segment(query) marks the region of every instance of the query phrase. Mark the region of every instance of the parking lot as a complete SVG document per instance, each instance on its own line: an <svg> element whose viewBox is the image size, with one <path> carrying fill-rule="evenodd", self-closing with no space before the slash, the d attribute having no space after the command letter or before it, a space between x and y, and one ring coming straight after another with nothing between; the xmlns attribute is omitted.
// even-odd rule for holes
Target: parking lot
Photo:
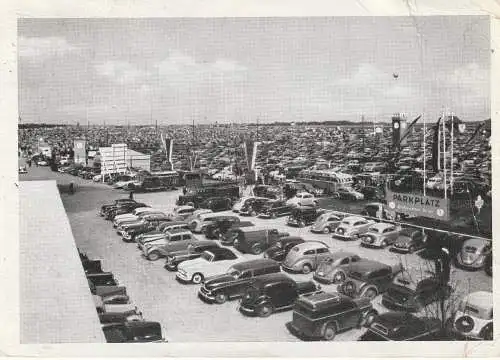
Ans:
<svg viewBox="0 0 500 360"><path fill-rule="evenodd" d="M151 262L142 257L134 243L124 243L114 230L111 223L98 216L97 211L102 204L112 203L116 198L127 197L128 193L112 189L106 185L92 182L64 174L54 173L47 168L30 168L28 175L22 175L21 180L36 179L55 179L62 184L75 183L77 191L74 195L62 194L62 199L68 215L77 246L92 258L102 259L104 270L112 271L119 282L127 287L127 291L135 305L142 311L145 318L160 322L167 331L166 336L169 341L177 342L224 341L301 341L287 331L285 325L292 317L291 311L273 314L268 318L247 318L237 311L238 301L230 301L222 305L208 305L197 298L198 285L183 285L175 280L175 273L166 271L163 267L165 260ZM293 228L286 225L284 217L273 220L254 218L248 219L256 224L268 226L300 236L307 240L319 240L329 245L332 251L345 250L354 252L360 256L390 264L395 264L401 261L407 269L415 273L423 272L427 267L417 255L402 256L388 251L360 247L358 241L348 242L332 239L331 235L310 233L309 228ZM456 285L456 293L462 293L492 289L492 280L482 271L470 272L452 269L452 281ZM167 212L172 210L180 191L136 194L135 199ZM351 330L336 337L336 341L346 341L355 340L362 334L363 330ZM292 274L295 280L312 280L312 275ZM378 311L387 311L379 304L380 296L373 302ZM321 285L325 291L335 291L336 285ZM259 256L244 254L243 259L253 259Z"/></svg>

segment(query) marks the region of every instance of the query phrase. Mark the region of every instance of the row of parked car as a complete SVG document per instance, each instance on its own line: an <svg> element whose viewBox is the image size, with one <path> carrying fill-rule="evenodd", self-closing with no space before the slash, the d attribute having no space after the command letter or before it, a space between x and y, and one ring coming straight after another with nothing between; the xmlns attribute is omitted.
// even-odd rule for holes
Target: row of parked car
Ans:
<svg viewBox="0 0 500 360"><path fill-rule="evenodd" d="M119 285L112 272L103 271L101 261L90 258L79 251L80 258L89 286L106 341L109 343L131 343L154 342L166 342L162 335L162 327L160 323L153 321L148 321L143 318L142 313L130 300L125 286Z"/></svg>
<svg viewBox="0 0 500 360"><path fill-rule="evenodd" d="M167 219L154 224L148 218L155 210L145 207L137 207L133 212L113 216L113 224L124 241L135 241L144 256L150 260L157 260L162 257L166 258L165 270L176 271L176 278L182 283L202 284L197 295L206 302L221 303L234 299L240 299L239 311L246 315L269 316L276 311L294 309L293 321L288 325L289 330L300 335L332 339L337 332L361 325L370 327L363 339L381 338L395 340L422 340L442 333L439 319L423 319L411 314L430 304L450 296L452 289L432 276L416 281L410 278L400 264L392 266L368 259L364 259L355 254L346 252L332 252L327 245L319 241L307 241L272 228L261 228L236 216L215 214L205 209L196 210L185 205L175 209L174 214L162 214ZM480 292L469 294L461 309L470 319L474 308L476 315L486 308L487 300L491 293ZM326 293L314 281L296 282L280 270L308 273L314 271L313 279L318 283L337 284L337 293ZM486 323L478 332L476 327L471 328L466 336L490 338L492 322L486 311L480 321L474 322L480 325ZM111 219L109 214L134 201L123 199L110 206L101 207L101 215ZM379 315L372 307L371 300L382 293L382 305L391 311ZM246 260L241 257L240 253L263 254L264 259ZM457 318L449 327L463 333L465 329ZM371 226L378 230L387 229L388 224L371 222ZM345 216L339 223L335 231L348 219L350 225L353 220ZM194 233L204 233L207 239L199 240ZM414 233L409 231L402 236L412 237ZM330 213L326 212L320 216L329 217ZM394 327L394 321L401 321L398 326Z"/></svg>

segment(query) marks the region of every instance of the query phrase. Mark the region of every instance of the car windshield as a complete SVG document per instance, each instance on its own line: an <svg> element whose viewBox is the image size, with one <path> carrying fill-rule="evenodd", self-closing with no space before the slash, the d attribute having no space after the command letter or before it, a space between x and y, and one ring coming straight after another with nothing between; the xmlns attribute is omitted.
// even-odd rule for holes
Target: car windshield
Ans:
<svg viewBox="0 0 500 360"><path fill-rule="evenodd" d="M201 256L201 258L205 260L210 262L212 261L214 257L211 253L207 252L203 252Z"/></svg>
<svg viewBox="0 0 500 360"><path fill-rule="evenodd" d="M367 230L370 232L377 233L381 233L382 231L382 230L376 227L371 227Z"/></svg>
<svg viewBox="0 0 500 360"><path fill-rule="evenodd" d="M400 237L401 236L411 237L415 230L407 228L403 229L400 233Z"/></svg>

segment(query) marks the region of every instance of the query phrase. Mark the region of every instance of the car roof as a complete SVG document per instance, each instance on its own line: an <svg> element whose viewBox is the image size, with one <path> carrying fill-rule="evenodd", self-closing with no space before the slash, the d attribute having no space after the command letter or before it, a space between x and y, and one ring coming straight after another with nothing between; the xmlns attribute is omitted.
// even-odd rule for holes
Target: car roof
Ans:
<svg viewBox="0 0 500 360"><path fill-rule="evenodd" d="M184 205L176 207L175 211L188 210L188 209L191 210L191 208L194 212L195 208L193 206L187 205Z"/></svg>
<svg viewBox="0 0 500 360"><path fill-rule="evenodd" d="M295 247L299 249L300 250L305 250L314 249L320 247L328 247L326 244L319 241L306 241L306 242L298 244Z"/></svg>
<svg viewBox="0 0 500 360"><path fill-rule="evenodd" d="M395 226L395 225L388 223L378 222L380 223L375 223L369 227L372 228L376 228L378 230L382 230L390 227Z"/></svg>
<svg viewBox="0 0 500 360"><path fill-rule="evenodd" d="M283 243L284 241L285 243L288 242L300 241L304 242L305 241L302 237L298 236L286 236L279 239L279 241Z"/></svg>
<svg viewBox="0 0 500 360"><path fill-rule="evenodd" d="M175 235L182 233L187 233L191 234L191 231L186 229L180 228L175 228L173 229L169 229L167 232L168 234Z"/></svg>
<svg viewBox="0 0 500 360"><path fill-rule="evenodd" d="M391 266L378 261L367 259L365 261L357 262L352 263L350 266L350 271L364 273L373 271L379 269L389 267Z"/></svg>
<svg viewBox="0 0 500 360"><path fill-rule="evenodd" d="M234 268L241 271L257 268L269 266L279 266L279 264L275 261L271 259L256 259L252 260L241 262L232 266Z"/></svg>
<svg viewBox="0 0 500 360"><path fill-rule="evenodd" d="M469 294L464 297L464 301L465 300L472 305L474 305L482 308L485 309L491 308L493 305L493 294L492 292L482 291L478 291Z"/></svg>
<svg viewBox="0 0 500 360"><path fill-rule="evenodd" d="M469 246L474 245L480 247L478 246L482 246L489 242L489 240L476 238L470 238L466 240L465 240L463 244L463 246Z"/></svg>
<svg viewBox="0 0 500 360"><path fill-rule="evenodd" d="M335 307L343 303L348 302L352 302L352 299L348 296L338 293L332 293L320 291L307 295L303 295L298 298L297 302L301 305L313 311L320 311Z"/></svg>
<svg viewBox="0 0 500 360"><path fill-rule="evenodd" d="M330 256L329 257L335 260L347 257L358 256L357 254L350 252L344 251L340 250L342 251L337 251L335 252Z"/></svg>
<svg viewBox="0 0 500 360"><path fill-rule="evenodd" d="M359 216L349 216L345 218L342 220L344 221L354 222L359 221L365 221L367 220L363 217Z"/></svg>
<svg viewBox="0 0 500 360"><path fill-rule="evenodd" d="M193 249L194 248L207 246L212 245L219 247L218 243L216 241L212 240L200 240L192 244Z"/></svg>
<svg viewBox="0 0 500 360"><path fill-rule="evenodd" d="M294 280L287 275L283 273L277 272L279 273L274 273L263 275L260 276L256 278L254 284L258 287L262 287L268 284L280 282L294 282Z"/></svg>
<svg viewBox="0 0 500 360"><path fill-rule="evenodd" d="M219 255L223 255L229 253L237 255L233 252L233 251L227 248L220 247L218 248L214 248L209 251L206 251L216 256Z"/></svg>

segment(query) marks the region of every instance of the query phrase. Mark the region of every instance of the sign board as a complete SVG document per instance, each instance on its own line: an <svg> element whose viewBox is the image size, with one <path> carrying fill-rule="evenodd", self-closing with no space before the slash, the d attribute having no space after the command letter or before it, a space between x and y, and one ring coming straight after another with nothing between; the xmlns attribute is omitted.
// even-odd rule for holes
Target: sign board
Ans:
<svg viewBox="0 0 500 360"><path fill-rule="evenodd" d="M103 147L99 149L101 156L101 173L104 175L118 173L122 173L126 172L127 168L127 154L128 150L126 144L114 144L110 147Z"/></svg>
<svg viewBox="0 0 500 360"><path fill-rule="evenodd" d="M86 141L82 139L75 139L74 142L74 160L75 164L86 164L87 160L86 149Z"/></svg>
<svg viewBox="0 0 500 360"><path fill-rule="evenodd" d="M386 199L389 210L405 214L411 216L418 216L431 218L439 220L448 221L450 218L449 203L449 199L406 193L394 192L387 189L386 195Z"/></svg>

